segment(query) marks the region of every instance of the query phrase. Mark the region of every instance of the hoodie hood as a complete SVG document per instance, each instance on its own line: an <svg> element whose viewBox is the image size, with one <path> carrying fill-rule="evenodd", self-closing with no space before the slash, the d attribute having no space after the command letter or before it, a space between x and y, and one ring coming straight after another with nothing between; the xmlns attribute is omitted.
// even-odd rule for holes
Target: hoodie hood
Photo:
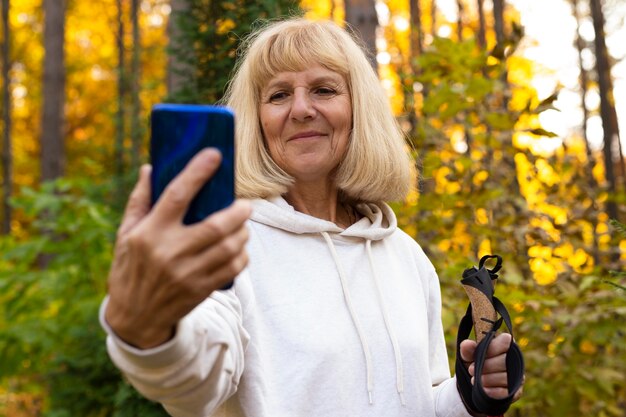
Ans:
<svg viewBox="0 0 626 417"><path fill-rule="evenodd" d="M391 208L386 203L361 203L353 207L363 216L357 222L345 229L341 228L332 222L314 217L297 211L281 197L252 200L253 213L250 220L296 234L319 233L334 233L344 237L356 237L374 241L381 240L393 233L397 227L397 220Z"/></svg>

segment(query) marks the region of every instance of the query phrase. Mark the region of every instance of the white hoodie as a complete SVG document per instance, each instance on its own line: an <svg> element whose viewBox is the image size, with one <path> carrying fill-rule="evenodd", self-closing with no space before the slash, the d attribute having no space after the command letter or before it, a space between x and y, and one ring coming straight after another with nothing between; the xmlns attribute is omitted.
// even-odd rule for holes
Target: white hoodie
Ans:
<svg viewBox="0 0 626 417"><path fill-rule="evenodd" d="M248 248L251 263L236 280L233 289L214 293L180 322L174 339L154 349L140 350L129 346L115 336L103 318L104 302L101 311L101 322L109 334L107 344L110 356L135 387L147 397L162 403L171 415L182 417L222 416L275 417L402 417L469 417L458 393L455 381L450 376L440 314L441 304L439 281L432 265L416 242L398 228L394 214L387 205L361 204L357 208L362 218L345 230L332 223L297 212L282 198L253 201Z"/></svg>

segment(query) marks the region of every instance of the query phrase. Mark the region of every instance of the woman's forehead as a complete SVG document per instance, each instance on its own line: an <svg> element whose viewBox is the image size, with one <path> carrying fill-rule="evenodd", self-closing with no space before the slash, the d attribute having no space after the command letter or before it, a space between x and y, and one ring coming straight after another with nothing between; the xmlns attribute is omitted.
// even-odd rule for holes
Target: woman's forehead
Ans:
<svg viewBox="0 0 626 417"><path fill-rule="evenodd" d="M290 70L277 72L265 82L265 87L270 87L274 85L299 83L302 82L315 84L320 83L346 83L346 80L343 74L332 70L318 64L312 64L311 66L295 71Z"/></svg>
<svg viewBox="0 0 626 417"><path fill-rule="evenodd" d="M340 70L335 69L314 60L304 62L300 65L276 66L266 69L258 80L258 86L262 89L279 80L285 82L296 77L302 79L303 77L310 81L314 79L318 79L318 81L331 81L348 83L347 74Z"/></svg>

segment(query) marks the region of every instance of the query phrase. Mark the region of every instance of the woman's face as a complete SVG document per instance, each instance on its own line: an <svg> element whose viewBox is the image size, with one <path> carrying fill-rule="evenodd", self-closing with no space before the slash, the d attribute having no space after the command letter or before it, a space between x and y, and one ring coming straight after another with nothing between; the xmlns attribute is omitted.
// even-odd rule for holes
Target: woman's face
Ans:
<svg viewBox="0 0 626 417"><path fill-rule="evenodd" d="M348 146L352 123L352 110L348 87L344 76L318 65L302 71L278 73L268 81L261 93L260 118L265 141L271 157L282 169L296 179L296 183L328 180L345 155Z"/></svg>

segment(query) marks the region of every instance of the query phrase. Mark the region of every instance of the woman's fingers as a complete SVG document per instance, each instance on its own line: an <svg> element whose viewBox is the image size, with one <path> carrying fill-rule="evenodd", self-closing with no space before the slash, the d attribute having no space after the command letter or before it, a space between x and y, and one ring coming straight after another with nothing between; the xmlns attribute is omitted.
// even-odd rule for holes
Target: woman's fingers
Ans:
<svg viewBox="0 0 626 417"><path fill-rule="evenodd" d="M141 348L147 348L159 345L169 339L178 321L192 310L215 290L233 280L247 264L247 255L245 249L248 233L245 224L252 211L248 201L237 201L230 206L213 214L201 222L188 226L183 224L182 220L192 199L218 168L221 158L219 151L212 149L205 149L196 155L185 168L167 187L154 207L150 211L150 167L142 168L139 180L130 198L116 244L115 255L109 276L109 299L104 317L116 334L127 342Z"/></svg>
<svg viewBox="0 0 626 417"><path fill-rule="evenodd" d="M247 264L247 256L245 249L248 233L245 223L252 211L248 201L236 201L233 205L212 215L204 222L189 226L184 225L178 221L161 223L154 221L151 211L148 219L130 230L116 245L116 252L109 276L109 301L105 314L105 318L116 334L128 343L143 348L157 346L170 338L177 322L192 310L215 290L221 288L236 277Z"/></svg>
<svg viewBox="0 0 626 417"><path fill-rule="evenodd" d="M153 219L156 224L171 222L172 221L181 222L186 212L191 201L203 185L210 179L217 169L221 161L221 155L218 150L211 148L203 150L194 156L182 171L168 185L153 208Z"/></svg>
<svg viewBox="0 0 626 417"><path fill-rule="evenodd" d="M223 264L215 270L211 271L209 278L204 284L205 291L211 292L222 287L228 283L232 282L235 277L241 273L248 263L248 253L243 249L237 256L231 258L229 262Z"/></svg>
<svg viewBox="0 0 626 417"><path fill-rule="evenodd" d="M491 342L488 347L486 356L487 358L494 357L499 355L504 354L509 350L511 343L511 335L508 333L501 333L494 338Z"/></svg>
<svg viewBox="0 0 626 417"><path fill-rule="evenodd" d="M251 208L250 203L246 200L236 200L233 204L226 208L215 212L204 220L195 224L185 227L182 231L180 246L182 250L192 252L201 251L234 233L242 227L251 215Z"/></svg>
<svg viewBox="0 0 626 417"><path fill-rule="evenodd" d="M191 257L185 262L180 264L178 273L182 277L191 277L190 279L199 280L196 284L198 287L195 292L209 293L216 289L220 288L235 278L247 264L247 255L245 251L245 245L248 239L248 230L245 224L241 224L239 229L229 233L227 236L200 252Z"/></svg>
<svg viewBox="0 0 626 417"><path fill-rule="evenodd" d="M494 338L488 346L485 360L483 364L483 377L490 374L498 374L502 373L505 376L504 381L506 385L506 353L509 349L511 337L510 334L502 333ZM468 364L468 371L473 377L475 372L475 354L477 345L475 341L470 340L466 340L461 343L461 359ZM485 382L489 384L490 379Z"/></svg>
<svg viewBox="0 0 626 417"><path fill-rule="evenodd" d="M492 340L487 349L486 358L483 365L481 382L484 390L487 395L492 398L504 398L509 395L508 384L508 378L506 366L506 354L510 348L511 340L511 335L507 333L501 333ZM461 342L460 349L461 359L465 362L468 367L468 371L472 377L471 383L474 384L475 366L475 354L477 345L475 341L471 340L465 340ZM514 395L513 401L517 401L521 397L523 389L521 387Z"/></svg>
<svg viewBox="0 0 626 417"><path fill-rule="evenodd" d="M499 387L490 387L483 385L484 392L490 397L496 399L504 398L508 396L509 395L508 388L504 387L505 388Z"/></svg>
<svg viewBox="0 0 626 417"><path fill-rule="evenodd" d="M462 361L468 364L474 362L475 351L477 345L476 341L467 339L461 342L460 347L460 353Z"/></svg>
<svg viewBox="0 0 626 417"><path fill-rule="evenodd" d="M496 373L483 374L481 379L483 387L489 387L496 388L498 387L505 388L508 386L507 373L505 372L498 372ZM470 382L474 383L475 379L473 376Z"/></svg>
<svg viewBox="0 0 626 417"><path fill-rule="evenodd" d="M506 372L506 353L493 357L487 358L484 362L482 371L483 375L493 373ZM475 372L475 365L473 362L468 368L470 375L474 376Z"/></svg>
<svg viewBox="0 0 626 417"><path fill-rule="evenodd" d="M483 367L483 373L494 372L504 371L506 366L505 359L511 343L511 335L507 333L501 333L492 339L487 349L485 361ZM463 361L469 364L475 362L475 354L477 345L475 341L471 340L465 340L461 342L460 349L461 357ZM473 363L468 369L473 376Z"/></svg>
<svg viewBox="0 0 626 417"><path fill-rule="evenodd" d="M509 394L507 376L507 372L499 372L501 373L483 374L482 381L483 389L487 395L493 398L506 398ZM513 402L514 402L520 399L523 393L523 386L525 379L525 377L522 385L516 392L513 397ZM474 378L472 378L472 383L474 383Z"/></svg>
<svg viewBox="0 0 626 417"><path fill-rule="evenodd" d="M222 287L227 283L232 281L245 267L248 261L247 251L243 250L228 260L204 271L194 271L178 275L176 279L167 279L167 285L161 287L152 295L159 300L161 308L158 314L150 318L152 324L158 325L162 328L168 328L175 324L178 320L186 315L209 296L213 291Z"/></svg>
<svg viewBox="0 0 626 417"><path fill-rule="evenodd" d="M145 217L150 210L150 205L151 191L150 182L151 166L147 164L141 166L138 180L133 189L128 200L122 220L117 232L119 237L123 236Z"/></svg>

